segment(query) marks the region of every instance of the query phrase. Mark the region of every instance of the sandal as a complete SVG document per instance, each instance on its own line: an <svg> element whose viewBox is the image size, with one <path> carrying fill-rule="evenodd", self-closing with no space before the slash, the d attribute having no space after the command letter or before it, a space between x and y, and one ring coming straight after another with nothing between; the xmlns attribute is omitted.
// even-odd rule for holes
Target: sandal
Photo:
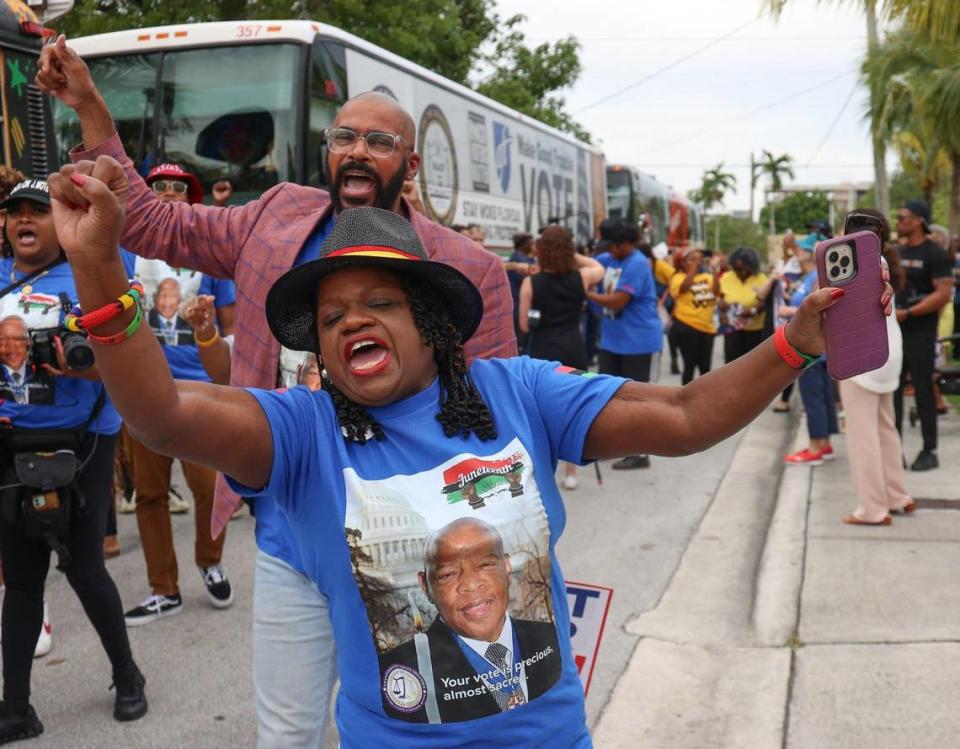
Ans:
<svg viewBox="0 0 960 749"><path fill-rule="evenodd" d="M778 413L789 413L791 409L789 404L780 403L773 407L773 412Z"/></svg>
<svg viewBox="0 0 960 749"><path fill-rule="evenodd" d="M883 520L876 522L871 522L862 520L853 515L848 515L842 518L842 523L853 525L876 526L890 526L892 523L892 517L888 514Z"/></svg>
<svg viewBox="0 0 960 749"><path fill-rule="evenodd" d="M901 512L905 514L911 514L915 512L917 508L917 503L915 500L911 500L908 504L904 506L893 511L897 512Z"/></svg>

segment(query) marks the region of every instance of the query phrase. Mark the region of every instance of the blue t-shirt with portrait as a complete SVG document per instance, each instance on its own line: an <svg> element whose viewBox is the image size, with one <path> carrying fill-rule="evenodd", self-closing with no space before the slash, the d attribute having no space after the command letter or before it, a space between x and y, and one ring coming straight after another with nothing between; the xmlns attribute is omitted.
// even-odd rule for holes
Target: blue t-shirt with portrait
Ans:
<svg viewBox="0 0 960 749"><path fill-rule="evenodd" d="M0 298L0 319L15 315L23 320L32 339L30 353L22 370L23 397L16 397L20 388L13 385L13 376L8 366L0 366L0 417L10 418L12 426L27 429L56 429L80 426L88 421L99 398L103 394L103 405L87 431L108 435L117 434L121 425L121 419L100 382L71 376L52 376L32 362L44 345L40 340L48 335L60 335L67 308L77 304L78 296L72 271L66 262L62 262ZM13 258L2 258L0 262L0 276L4 286L27 275L15 270ZM120 252L128 275L132 275L133 256L125 251Z"/></svg>
<svg viewBox="0 0 960 749"><path fill-rule="evenodd" d="M145 287L143 301L145 320L160 342L173 377L178 379L209 382L210 378L201 363L192 328L181 315L186 305L198 295L214 296L214 308L219 309L236 303L235 285L232 281L214 278L198 271L174 267L161 260L136 257L133 276Z"/></svg>
<svg viewBox="0 0 960 749"><path fill-rule="evenodd" d="M329 599L341 682L337 708L341 747L414 746L425 749L485 746L514 746L568 749L590 747L581 685L570 647L570 619L563 578L553 550L566 525L564 507L554 479L558 459L582 464L585 437L598 414L625 381L619 378L575 372L553 363L521 357L475 362L470 371L474 383L491 410L498 436L485 442L474 435L447 437L437 419L439 383L399 402L367 410L384 431L384 439L361 444L344 440L328 393L298 387L283 393L251 389L271 424L274 465L267 485L258 492L230 482L241 495L273 498L289 518L306 574ZM462 541L439 562L441 544L454 533Z"/></svg>
<svg viewBox="0 0 960 749"><path fill-rule="evenodd" d="M601 349L618 355L639 355L659 352L662 346L663 328L657 309L657 295L652 271L648 260L640 251L634 251L622 260L615 259L611 253L604 253L595 258L607 269L599 291L607 295L621 290L631 296L628 302L620 311L603 306Z"/></svg>

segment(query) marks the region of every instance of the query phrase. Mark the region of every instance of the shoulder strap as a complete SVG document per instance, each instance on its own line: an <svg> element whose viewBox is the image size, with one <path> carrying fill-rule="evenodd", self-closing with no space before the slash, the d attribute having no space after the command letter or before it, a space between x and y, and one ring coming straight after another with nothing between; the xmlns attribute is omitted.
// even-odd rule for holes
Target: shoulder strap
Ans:
<svg viewBox="0 0 960 749"><path fill-rule="evenodd" d="M3 298L11 292L22 286L57 265L66 261L65 255L61 252L57 259L17 280L0 290L0 298Z"/></svg>

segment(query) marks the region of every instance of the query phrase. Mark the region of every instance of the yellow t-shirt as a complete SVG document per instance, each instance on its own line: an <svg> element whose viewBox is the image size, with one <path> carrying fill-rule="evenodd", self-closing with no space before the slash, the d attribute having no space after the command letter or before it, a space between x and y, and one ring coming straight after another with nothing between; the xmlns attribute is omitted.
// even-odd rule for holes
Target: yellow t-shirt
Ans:
<svg viewBox="0 0 960 749"><path fill-rule="evenodd" d="M681 293L680 288L686 278L686 273L678 272L670 279L670 293L675 301L673 316L681 322L699 331L712 334L717 333L713 317L716 304L716 298L713 291L714 279L713 275L709 273L700 273L695 276L691 288Z"/></svg>
<svg viewBox="0 0 960 749"><path fill-rule="evenodd" d="M764 304L757 298L756 289L767 283L768 277L762 273L748 277L745 281L741 281L737 274L729 270L720 277L720 293L726 303L733 305L738 305L744 309L759 308L758 313L748 318L741 316L742 325L738 326L742 331L758 331L763 329L765 320Z"/></svg>
<svg viewBox="0 0 960 749"><path fill-rule="evenodd" d="M657 282L663 286L668 286L672 277L676 274L676 270L672 264L662 259L656 259L654 265L654 275Z"/></svg>

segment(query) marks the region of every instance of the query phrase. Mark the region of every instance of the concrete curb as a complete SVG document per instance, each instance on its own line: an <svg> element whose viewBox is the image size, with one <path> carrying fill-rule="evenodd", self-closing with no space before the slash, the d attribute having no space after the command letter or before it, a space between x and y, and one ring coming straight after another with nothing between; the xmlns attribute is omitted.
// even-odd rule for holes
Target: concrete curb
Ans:
<svg viewBox="0 0 960 749"><path fill-rule="evenodd" d="M782 749L785 727L785 708L790 698L793 652L789 647L797 627L804 562L807 509L811 484L811 468L784 468L783 455L795 441L800 421L792 417L785 427L784 416L767 411L749 427L714 498L658 606L633 620L626 629L642 638L592 733L598 749L632 749L638 746L677 749L706 746Z"/></svg>
<svg viewBox="0 0 960 749"><path fill-rule="evenodd" d="M630 633L677 643L752 646L757 645L756 626L766 632L764 644L783 645L787 635L776 637L797 624L795 611L804 528L795 526L798 512L796 500L791 502L789 511L778 511L778 492L783 471L782 457L794 438L795 420L784 430L783 415L767 411L749 426L711 505L686 550L670 584L657 607L634 620L626 627ZM776 559L775 573L762 574L762 565ZM757 607L759 593L778 599ZM809 469L794 469L809 474Z"/></svg>

